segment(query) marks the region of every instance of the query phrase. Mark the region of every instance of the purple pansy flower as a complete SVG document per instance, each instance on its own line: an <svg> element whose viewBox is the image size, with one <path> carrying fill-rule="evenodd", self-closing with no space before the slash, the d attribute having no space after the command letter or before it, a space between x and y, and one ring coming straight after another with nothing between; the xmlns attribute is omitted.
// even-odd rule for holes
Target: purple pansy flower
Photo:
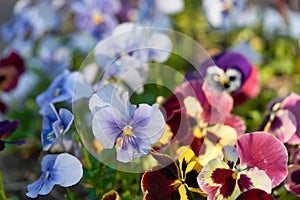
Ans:
<svg viewBox="0 0 300 200"><path fill-rule="evenodd" d="M12 121L4 120L0 122L0 151L3 151L6 143L8 144L12 144L21 145L25 143L25 140L17 141L16 142L8 141L4 140L6 139L18 128L19 122L18 120Z"/></svg>
<svg viewBox="0 0 300 200"><path fill-rule="evenodd" d="M225 51L213 56L212 55L212 60L207 60L199 69L200 73L192 74L194 73L187 73L186 75L187 79L198 79L204 77L208 85L211 89L224 90L232 95L234 99L234 104L240 104L244 102L249 98L253 98L257 96L260 90L260 86L259 75L258 71L242 54L231 51Z"/></svg>
<svg viewBox="0 0 300 200"><path fill-rule="evenodd" d="M268 113L264 121L260 127L260 129L273 134L277 137L284 143L292 144L292 145L300 143L300 122L299 124L300 116L300 96L294 93L290 93L290 94L283 98L277 98L272 101L268 106Z"/></svg>
<svg viewBox="0 0 300 200"><path fill-rule="evenodd" d="M288 166L288 174L287 178L285 182L285 188L289 191L297 195L298 196L300 196L300 183L299 179L300 173L300 149L298 148L294 153L292 161L292 164Z"/></svg>
<svg viewBox="0 0 300 200"><path fill-rule="evenodd" d="M111 35L113 28L117 26L118 22L116 18L116 14L120 11L121 5L119 0L81 0L72 4L72 9L75 14L76 25L78 29L85 31L92 35L97 39L102 39Z"/></svg>
<svg viewBox="0 0 300 200"><path fill-rule="evenodd" d="M226 199L231 200L236 199L241 193L254 188L263 190L268 193L271 193L272 188L280 184L287 177L287 167L288 155L285 146L275 137L267 133L261 132L256 132L254 133L246 134L238 138L237 149L230 146L224 146L223 151L224 156L223 160L216 158L208 162L203 168L198 177L198 183L201 189L208 194L208 199L214 200L226 198Z"/></svg>
<svg viewBox="0 0 300 200"><path fill-rule="evenodd" d="M102 79L99 85L101 87L103 82L110 78L118 78L125 82L126 85L131 89L139 93L143 92L142 84L147 78L148 67L147 63L152 60L161 63L165 62L169 57L172 46L172 42L168 35L160 32L149 30L152 34L147 34L147 30L138 24L134 23L123 23L115 28L111 38L99 43L94 52L96 63L104 70Z"/></svg>
<svg viewBox="0 0 300 200"><path fill-rule="evenodd" d="M165 126L164 118L157 105L150 106L146 104L140 104L138 108L129 102L129 96L128 92L123 93L113 85L110 84L103 87L95 94L90 98L89 105L90 109L93 115L92 126L92 130L95 137L105 149L110 149L116 146L117 156L117 160L125 163L132 162L134 158L138 158L149 153L152 144L156 143L160 139L164 132Z"/></svg>
<svg viewBox="0 0 300 200"><path fill-rule="evenodd" d="M269 194L262 190L258 189L251 189L245 192L240 195L239 196L236 200L275 200L275 198L270 194Z"/></svg>
<svg viewBox="0 0 300 200"><path fill-rule="evenodd" d="M77 158L67 153L63 153L58 155L56 154L48 155L44 156L41 163L42 167L42 173L39 179L35 182L27 186L27 191L26 195L31 198L35 198L39 195L46 195L52 190L53 186L57 184L63 187L68 187L74 185L79 182L83 174L82 164Z"/></svg>
<svg viewBox="0 0 300 200"><path fill-rule="evenodd" d="M41 135L42 144L43 146L43 150L46 151L53 145L60 143L62 135L64 135L70 128L73 122L74 118L73 114L68 110L63 108L59 110L58 114L53 104L49 104L51 105L47 108L45 113L43 117L43 127Z"/></svg>
<svg viewBox="0 0 300 200"><path fill-rule="evenodd" d="M63 71L60 76L56 77L46 91L41 94L37 96L36 101L37 103L40 107L40 111L39 111L41 115L45 114L46 110L50 104L67 101L66 102L76 101L82 98L89 97L91 96L93 91L91 85L80 72L71 72L67 70Z"/></svg>

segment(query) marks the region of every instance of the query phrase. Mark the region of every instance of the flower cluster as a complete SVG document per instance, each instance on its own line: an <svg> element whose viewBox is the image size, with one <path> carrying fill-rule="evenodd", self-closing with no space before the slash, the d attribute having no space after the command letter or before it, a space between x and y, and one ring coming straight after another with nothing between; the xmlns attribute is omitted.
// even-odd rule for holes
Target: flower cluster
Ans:
<svg viewBox="0 0 300 200"><path fill-rule="evenodd" d="M12 19L1 24L2 54L0 61L0 152L12 159L22 159L26 161L38 160L41 164L40 174L31 162L20 180L28 182L27 186L19 191L8 192L13 188L3 184L11 182L6 174L15 173L0 173L0 199L8 199L3 188L8 188L7 195L21 195L36 199L40 195L49 195L49 199L104 199L187 200L198 199L221 200L250 200L295 199L300 197L300 50L299 7L294 7L295 2L278 0L265 5L247 0L203 0L199 1L163 0L19 0L14 5ZM56 185L67 188L57 190ZM10 156L12 152L19 156Z"/></svg>

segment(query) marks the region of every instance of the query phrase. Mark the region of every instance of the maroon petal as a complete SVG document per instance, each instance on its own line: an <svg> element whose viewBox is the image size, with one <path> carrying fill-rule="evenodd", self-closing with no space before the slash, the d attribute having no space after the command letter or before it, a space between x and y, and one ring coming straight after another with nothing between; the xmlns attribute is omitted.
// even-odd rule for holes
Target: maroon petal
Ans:
<svg viewBox="0 0 300 200"><path fill-rule="evenodd" d="M112 190L108 192L103 195L102 200L121 200L120 196L118 194L115 190Z"/></svg>
<svg viewBox="0 0 300 200"><path fill-rule="evenodd" d="M256 167L261 170L265 171L272 181L272 188L278 185L284 180L287 175L287 168L288 154L286 149L282 142L272 135L268 133L264 132L255 132L239 136L237 144L237 149L240 156L240 161L242 165L244 164L250 167Z"/></svg>
<svg viewBox="0 0 300 200"><path fill-rule="evenodd" d="M212 175L211 179L212 177L213 182L221 185L220 190L220 194L225 198L227 198L231 196L232 195L236 185L236 179L233 178L233 174L234 172L230 169L224 169L218 168L213 171Z"/></svg>
<svg viewBox="0 0 300 200"><path fill-rule="evenodd" d="M143 176L141 182L141 187L144 194L145 194L144 199L147 200L153 200L166 199L164 200L180 199L180 194L177 188L181 185L176 184L178 180L178 177L174 176L167 168L160 168L160 166L156 166L158 167L155 167L151 170L146 171Z"/></svg>
<svg viewBox="0 0 300 200"><path fill-rule="evenodd" d="M275 198L270 194L269 194L262 190L258 189L252 189L250 190L249 190L241 194L237 199L238 200L275 200Z"/></svg>

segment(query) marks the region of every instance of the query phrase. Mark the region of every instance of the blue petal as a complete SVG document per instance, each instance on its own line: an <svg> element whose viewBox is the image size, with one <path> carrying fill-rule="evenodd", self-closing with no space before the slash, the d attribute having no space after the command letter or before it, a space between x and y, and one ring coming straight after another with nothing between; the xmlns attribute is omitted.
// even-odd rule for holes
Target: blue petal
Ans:
<svg viewBox="0 0 300 200"><path fill-rule="evenodd" d="M29 185L27 187L28 193L27 191L26 195L31 198L35 198L37 197L39 193L41 188L42 188L43 183L43 179L41 177L39 180L33 183L32 183Z"/></svg>
<svg viewBox="0 0 300 200"><path fill-rule="evenodd" d="M68 110L63 108L59 110L59 114L62 126L64 127L64 130L62 134L66 133L70 128L73 122L74 118L74 115Z"/></svg>
<svg viewBox="0 0 300 200"><path fill-rule="evenodd" d="M121 134L123 130L123 128L127 125L128 121L128 119L121 113L115 108L111 107L105 107L100 110L93 116L92 125L92 130L95 137L100 143L104 148L111 148L114 146L117 136Z"/></svg>
<svg viewBox="0 0 300 200"><path fill-rule="evenodd" d="M58 156L53 167L54 168L56 173L55 176L60 177L61 177L61 181L57 184L59 184L64 187L68 187L73 185L79 182L83 175L83 170L81 162L75 157L67 153L63 153L59 155Z"/></svg>
<svg viewBox="0 0 300 200"><path fill-rule="evenodd" d="M138 158L149 153L151 148L149 140L149 139L145 136L140 138L132 137L123 137L123 142L122 147L121 149L117 149L117 160L124 163L132 162L134 158Z"/></svg>
<svg viewBox="0 0 300 200"><path fill-rule="evenodd" d="M133 131L136 137L141 137L144 135L146 135L150 142L152 144L156 143L162 136L164 132L165 128L165 120L163 116L163 115L159 109L157 104L154 104L151 108L150 116L151 120L149 124L148 125L143 127L139 126L136 127L135 126Z"/></svg>
<svg viewBox="0 0 300 200"><path fill-rule="evenodd" d="M56 154L50 154L52 155L48 155L44 156L41 163L42 167L42 171L45 172L52 168L58 155Z"/></svg>
<svg viewBox="0 0 300 200"><path fill-rule="evenodd" d="M135 111L132 121L133 128L137 126L142 127L147 126L151 121L150 112L151 114L152 107L146 104L140 104L138 108Z"/></svg>

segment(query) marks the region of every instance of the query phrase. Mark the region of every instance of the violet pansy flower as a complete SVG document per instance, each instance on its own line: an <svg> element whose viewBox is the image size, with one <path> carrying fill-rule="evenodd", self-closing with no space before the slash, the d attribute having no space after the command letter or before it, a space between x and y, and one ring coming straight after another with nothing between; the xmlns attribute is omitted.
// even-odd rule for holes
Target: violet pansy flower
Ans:
<svg viewBox="0 0 300 200"><path fill-rule="evenodd" d="M41 135L42 144L43 146L43 150L46 151L53 145L58 144L61 140L62 136L69 130L73 122L74 118L73 114L68 110L63 108L59 110L58 114L55 108L52 103L47 109L43 117L43 127Z"/></svg>
<svg viewBox="0 0 300 200"><path fill-rule="evenodd" d="M280 139L284 143L292 144L292 145L300 143L300 122L299 124L300 116L300 96L294 93L290 93L290 94L283 98L277 98L272 101L268 106L268 112L266 117L263 123L261 124L260 129L270 133L274 135Z"/></svg>
<svg viewBox="0 0 300 200"><path fill-rule="evenodd" d="M208 194L208 199L216 200L217 199L225 199L232 200L237 198L241 193L255 188L270 193L272 189L281 183L287 177L287 166L288 156L287 151L283 144L275 137L267 133L261 132L256 132L254 133L246 134L238 138L237 149L230 146L225 146L223 149L224 159L216 158L208 162L203 168L198 177L198 183L201 189Z"/></svg>
<svg viewBox="0 0 300 200"><path fill-rule="evenodd" d="M95 137L105 149L112 149L115 145L117 154L117 160L125 163L132 162L134 158L138 158L149 153L151 148L151 144L155 143L160 139L164 132L165 126L165 122L162 114L156 104L150 106L146 104L140 104L138 108L129 102L129 96L128 92L123 93L117 88L110 84L103 87L95 94L90 98L89 105L90 109L93 115L92 124L92 130Z"/></svg>
<svg viewBox="0 0 300 200"><path fill-rule="evenodd" d="M56 154L48 155L44 156L41 163L42 167L42 173L39 179L35 182L27 186L28 191L26 195L31 198L35 198L39 195L47 195L52 189L57 184L63 187L68 187L74 185L79 182L83 174L82 164L77 158L67 153L63 153L58 155Z"/></svg>
<svg viewBox="0 0 300 200"><path fill-rule="evenodd" d="M113 29L117 26L118 22L116 16L121 8L121 4L119 0L81 0L73 3L72 5L72 9L75 15L75 21L77 28L90 34L99 40L109 36L112 32Z"/></svg>
<svg viewBox="0 0 300 200"><path fill-rule="evenodd" d="M19 122L18 120L12 121L4 120L0 122L0 151L4 150L5 146L5 144L10 144L21 145L25 143L25 140L17 141L8 141L4 140L6 139L18 128Z"/></svg>
<svg viewBox="0 0 300 200"><path fill-rule="evenodd" d="M285 182L285 188L289 191L297 195L298 196L300 196L300 183L299 179L300 171L300 149L298 148L294 153L292 161L292 164L288 166L288 174L287 178Z"/></svg>
<svg viewBox="0 0 300 200"><path fill-rule="evenodd" d="M196 74L190 73L186 74L187 79L200 79L204 78L211 89L219 90L221 91L223 90L229 93L233 96L235 104L239 104L244 103L247 99L256 97L260 91L260 87L259 74L257 68L252 65L242 54L231 51L225 51L213 56L212 55L212 60L208 60L201 65L198 72Z"/></svg>

